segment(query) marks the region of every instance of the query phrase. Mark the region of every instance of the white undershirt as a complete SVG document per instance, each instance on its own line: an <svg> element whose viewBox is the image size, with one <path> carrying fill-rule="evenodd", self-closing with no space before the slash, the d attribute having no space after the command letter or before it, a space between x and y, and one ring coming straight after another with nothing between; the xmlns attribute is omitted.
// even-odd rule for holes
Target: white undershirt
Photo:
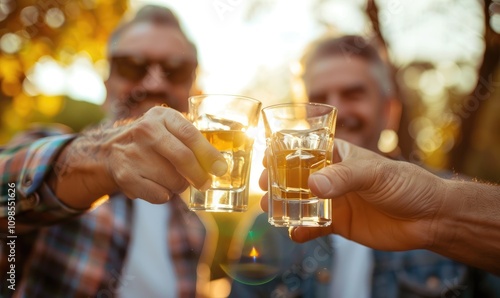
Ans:
<svg viewBox="0 0 500 298"><path fill-rule="evenodd" d="M333 266L330 283L329 298L355 297L358 298L367 298L371 296L371 285L373 266L373 253L371 249L337 235L331 235L333 238L334 251Z"/></svg>
<svg viewBox="0 0 500 298"><path fill-rule="evenodd" d="M170 214L170 204L157 205L149 203L141 199L137 199L133 201L134 206L133 221L130 243L122 274L121 282L118 291L118 297L123 298L152 297L150 298L160 297L164 298L177 297L177 284L176 277L170 255L170 251L167 244L168 230L168 225Z"/></svg>
<svg viewBox="0 0 500 298"><path fill-rule="evenodd" d="M177 297L177 282L167 243L168 224L171 210L169 204L155 205L140 199L133 200L134 207L133 224L128 253L126 258L118 291L118 297L122 298L151 297L162 297L170 298ZM369 298L371 293L371 281L373 266L373 254L371 249L337 235L330 235L333 237L334 249L333 265L329 293L329 298L355 297L360 298Z"/></svg>

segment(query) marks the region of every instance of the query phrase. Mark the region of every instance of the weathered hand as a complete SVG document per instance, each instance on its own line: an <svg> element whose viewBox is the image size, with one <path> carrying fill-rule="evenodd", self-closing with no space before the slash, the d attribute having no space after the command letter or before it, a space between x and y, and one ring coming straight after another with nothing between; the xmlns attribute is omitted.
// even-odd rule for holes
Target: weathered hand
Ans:
<svg viewBox="0 0 500 298"><path fill-rule="evenodd" d="M109 172L118 188L130 198L141 198L153 203L164 203L170 198L172 193L179 193L183 191L191 184L200 189L207 188L211 182L209 174L222 175L227 169L227 164L221 155L181 113L169 108L154 107L137 120L123 127L109 142L109 155L107 166Z"/></svg>
<svg viewBox="0 0 500 298"><path fill-rule="evenodd" d="M190 184L199 189L208 188L210 181L209 173L222 176L227 170L227 164L222 156L182 114L170 108L154 107L136 120L109 128L100 128L86 132L63 150L56 164L54 177L51 181L57 196L70 206L76 208L87 208L102 195L120 191L130 198L140 198L153 203L163 203L168 201L174 193L181 193Z"/></svg>
<svg viewBox="0 0 500 298"><path fill-rule="evenodd" d="M299 227L290 229L290 235L293 240L300 242L304 242L317 237L333 233L339 234L347 238L368 246L379 249L392 250L400 250L422 248L427 247L433 240L434 230L433 221L435 216L442 205L441 194L445 192L444 180L410 163L389 160L375 153L355 146L340 140L336 140L335 153L335 159L336 163L310 176L309 183L312 192L320 198L332 198L332 214L333 222L331 226L318 228ZM263 189L267 189L267 169L262 173L260 184ZM267 193L261 201L262 208L267 211Z"/></svg>

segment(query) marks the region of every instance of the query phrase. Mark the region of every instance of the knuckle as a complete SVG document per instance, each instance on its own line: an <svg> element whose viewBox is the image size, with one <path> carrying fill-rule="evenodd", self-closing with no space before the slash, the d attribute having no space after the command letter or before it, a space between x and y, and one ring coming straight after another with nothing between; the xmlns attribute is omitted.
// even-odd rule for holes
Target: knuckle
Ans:
<svg viewBox="0 0 500 298"><path fill-rule="evenodd" d="M327 175L330 177L335 177L335 179L339 180L343 185L347 185L352 179L352 174L353 176L352 170L351 168L341 163L340 164L336 164L337 171L335 172L335 176L331 175Z"/></svg>
<svg viewBox="0 0 500 298"><path fill-rule="evenodd" d="M179 126L178 131L179 137L187 141L193 140L198 137L199 132L197 128L193 125L190 123L186 121L185 123L181 123Z"/></svg>
<svg viewBox="0 0 500 298"><path fill-rule="evenodd" d="M155 124L151 121L145 118L141 119L143 120L138 121L134 127L134 133L141 136L147 136L151 135L154 130L155 126Z"/></svg>
<svg viewBox="0 0 500 298"><path fill-rule="evenodd" d="M396 170L393 163L389 161L385 160L377 160L374 165L373 168L373 172L375 176L383 180L384 181L391 181L395 179L397 175L401 174L400 172Z"/></svg>
<svg viewBox="0 0 500 298"><path fill-rule="evenodd" d="M164 113L167 109L164 108L166 107L157 106L155 106L151 108L146 112L146 115L160 115Z"/></svg>
<svg viewBox="0 0 500 298"><path fill-rule="evenodd" d="M124 187L122 186L127 184L126 183L130 176L128 172L124 170L120 167L114 171L114 176L115 180L120 187Z"/></svg>
<svg viewBox="0 0 500 298"><path fill-rule="evenodd" d="M411 176L415 175L415 168L411 168L406 167L407 163L397 163L393 161L387 160L381 160L376 162L375 167L374 165L372 173L375 179L370 179L373 181L371 185L368 185L373 189L400 189L404 187L408 180Z"/></svg>

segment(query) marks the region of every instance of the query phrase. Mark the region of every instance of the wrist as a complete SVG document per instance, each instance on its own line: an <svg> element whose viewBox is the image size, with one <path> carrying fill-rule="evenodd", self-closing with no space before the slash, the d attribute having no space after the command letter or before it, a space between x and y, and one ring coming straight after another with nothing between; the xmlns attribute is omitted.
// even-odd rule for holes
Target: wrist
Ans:
<svg viewBox="0 0 500 298"><path fill-rule="evenodd" d="M462 262L471 264L480 268L494 268L494 272L500 272L500 266L498 266L498 251L500 251L500 224L498 220L500 216L500 187L474 182L446 180L446 189L443 208L437 214L435 224L435 232L433 242L429 249L435 252Z"/></svg>
<svg viewBox="0 0 500 298"><path fill-rule="evenodd" d="M115 192L118 188L110 172L108 164L109 154L112 145L104 135L109 136L109 133L90 131L78 137L70 144L63 149L55 164L54 169L49 177L49 184L55 192L56 196L69 206L74 208L81 209L89 208L99 199L103 196Z"/></svg>
<svg viewBox="0 0 500 298"><path fill-rule="evenodd" d="M434 194L432 201L437 203L436 208L431 220L431 223L425 248L434 251L444 249L454 241L455 236L455 231L454 227L455 223L455 216L461 212L462 204L456 200L456 193L457 191L456 186L452 181L440 178L440 182L436 187L437 189Z"/></svg>

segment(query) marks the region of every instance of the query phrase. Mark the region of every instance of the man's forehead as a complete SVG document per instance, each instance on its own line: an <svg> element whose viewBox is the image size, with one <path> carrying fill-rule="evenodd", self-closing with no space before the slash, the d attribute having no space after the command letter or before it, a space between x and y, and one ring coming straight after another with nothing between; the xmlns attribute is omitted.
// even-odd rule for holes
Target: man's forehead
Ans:
<svg viewBox="0 0 500 298"><path fill-rule="evenodd" d="M304 84L307 92L318 92L325 89L335 89L339 92L356 89L365 88L369 89L373 88L377 89L377 80L374 76L372 69L367 61L358 57L354 57L350 60L346 59L340 55L336 56L330 56L321 58L310 62L303 76Z"/></svg>
<svg viewBox="0 0 500 298"><path fill-rule="evenodd" d="M124 30L124 31L113 46L112 53L121 52L130 52L133 54L144 54L154 51L180 55L195 56L194 50L186 38L179 29L171 26L153 24L145 22L141 22L132 25Z"/></svg>
<svg viewBox="0 0 500 298"><path fill-rule="evenodd" d="M363 70L368 66L367 62L359 58L355 57L347 57L340 55L333 55L325 57L318 58L313 60L307 65L305 75L317 74L334 73L338 71L352 71Z"/></svg>

